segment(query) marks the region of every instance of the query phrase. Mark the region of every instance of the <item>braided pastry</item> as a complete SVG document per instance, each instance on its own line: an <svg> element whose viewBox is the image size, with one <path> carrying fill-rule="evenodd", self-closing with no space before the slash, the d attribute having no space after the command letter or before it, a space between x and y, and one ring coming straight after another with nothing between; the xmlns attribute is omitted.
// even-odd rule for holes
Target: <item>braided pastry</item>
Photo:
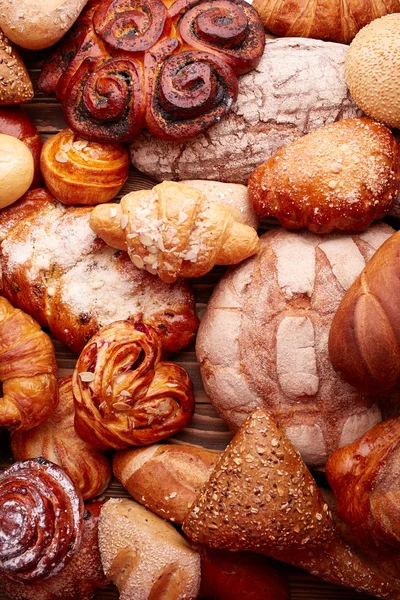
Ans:
<svg viewBox="0 0 400 600"><path fill-rule="evenodd" d="M186 426L190 420L194 411L194 400L191 381L185 370L176 364L161 361L162 345L156 330L148 325L126 321L118 321L100 330L90 341L81 353L75 368L73 378L73 391L75 403L75 427L79 435L89 443L100 449L121 449L129 446L150 444L172 435Z"/></svg>
<svg viewBox="0 0 400 600"><path fill-rule="evenodd" d="M92 205L107 202L115 197L127 179L130 162L128 150L121 144L96 144L81 139L67 128L45 142L41 156L41 169L46 185L55 198L65 204L77 204Z"/></svg>
<svg viewBox="0 0 400 600"><path fill-rule="evenodd" d="M54 575L62 570L71 559L79 547L82 533L84 508L82 498L77 492L71 480L61 468L41 458L16 463L0 474L0 572L13 580L28 583Z"/></svg>
<svg viewBox="0 0 400 600"><path fill-rule="evenodd" d="M90 225L97 235L112 247L127 250L134 265L160 277L165 282L173 283L180 277L199 277L210 271L215 264L236 264L256 253L259 248L259 240L256 231L251 227L237 221L228 206L210 200L199 190L181 183L163 182L149 191L145 190L131 193L124 197L119 204L95 207L90 218Z"/></svg>
<svg viewBox="0 0 400 600"><path fill-rule="evenodd" d="M26 432L13 432L11 439L11 444L13 455L16 460L25 460L41 456L62 467L82 494L84 501L99 496L107 488L111 478L111 471L109 462L103 454L89 445L76 434L74 426L74 406L72 390L72 376L58 380L59 390L59 404L57 408L47 421L37 427Z"/></svg>
<svg viewBox="0 0 400 600"><path fill-rule="evenodd" d="M58 400L56 374L57 368L54 349L50 339L41 329L38 323L28 315L12 306L5 298L0 297L0 380L3 384L3 395L0 408L0 426L25 430L29 429L38 425L48 417L57 405Z"/></svg>
<svg viewBox="0 0 400 600"><path fill-rule="evenodd" d="M244 0L164 0L141 0L130 4L123 0L91 0L64 41L45 64L39 82L40 89L46 93L55 93L62 103L65 120L70 128L87 139L98 141L130 141L145 127L156 136L172 140L182 140L200 133L222 118L230 109L238 93L237 75L249 71L257 65L263 53L265 36L261 21L256 11Z"/></svg>

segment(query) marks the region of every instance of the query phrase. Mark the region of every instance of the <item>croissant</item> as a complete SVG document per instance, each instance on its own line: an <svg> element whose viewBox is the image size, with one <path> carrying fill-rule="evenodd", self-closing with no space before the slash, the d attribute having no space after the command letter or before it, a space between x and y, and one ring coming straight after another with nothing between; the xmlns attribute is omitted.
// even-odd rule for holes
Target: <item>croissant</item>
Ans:
<svg viewBox="0 0 400 600"><path fill-rule="evenodd" d="M103 454L89 445L76 434L74 427L74 404L72 390L72 376L59 380L59 404L48 420L37 427L26 432L17 431L12 433L11 440L11 447L15 460L24 460L41 456L62 467L80 491L85 501L98 496L108 487L111 479L111 470L109 462Z"/></svg>
<svg viewBox="0 0 400 600"><path fill-rule="evenodd" d="M4 298L0 297L0 380L3 385L3 396L0 407L0 426L22 430L26 430L38 425L48 417L57 405L58 400L56 374L57 368L54 348L50 339L41 329L38 323L32 318L20 310L16 309Z"/></svg>
<svg viewBox="0 0 400 600"><path fill-rule="evenodd" d="M302 0L254 0L253 5L259 13L265 28L278 36L303 37L320 39L349 44L360 29L375 19L388 14L400 12L400 0L328 0L311 0L306 2Z"/></svg>
<svg viewBox="0 0 400 600"><path fill-rule="evenodd" d="M0 573L18 582L28 583L57 574L66 566L80 546L82 532L84 507L82 499L76 490L71 480L60 467L42 458L32 460L17 462L0 474L0 505L1 525L0 548Z"/></svg>
<svg viewBox="0 0 400 600"><path fill-rule="evenodd" d="M378 424L357 441L336 451L329 457L326 467L326 474L337 499L339 515L348 526L361 549L375 559L379 558L380 564L385 563L383 567L395 577L400 571L400 418L395 418Z"/></svg>
<svg viewBox="0 0 400 600"><path fill-rule="evenodd" d="M255 229L237 221L228 206L211 201L199 190L183 184L165 181L152 189L130 193L122 199L120 205L97 206L92 212L89 223L92 228L105 242L113 247L127 250L134 265L139 268L158 275L163 282L172 283L180 277L200 277L211 270L215 264L237 264L257 252L259 248L259 240Z"/></svg>
<svg viewBox="0 0 400 600"><path fill-rule="evenodd" d="M207 129L222 118L230 109L239 92L236 75L249 71L257 65L263 53L265 42L265 33L257 11L244 0L209 0L200 3L195 0L143 0L130 4L120 0L91 0L70 32L44 65L39 82L39 88L46 93L55 93L62 103L64 117L69 127L84 138L101 142L130 141L146 126L156 136L173 140L188 139Z"/></svg>
<svg viewBox="0 0 400 600"><path fill-rule="evenodd" d="M41 157L41 171L47 187L57 200L66 204L79 204L92 205L107 202L115 197L127 179L130 162L128 150L121 144L100 144L82 140L69 129L65 129L58 134L50 138L44 145Z"/></svg>
<svg viewBox="0 0 400 600"><path fill-rule="evenodd" d="M82 539L79 549L64 569L56 575L44 580L39 580L29 584L16 582L5 577L3 583L6 591L12 600L91 600L96 589L106 587L108 582L103 572L98 545L98 523L101 509L103 505L101 502L93 502L85 506Z"/></svg>
<svg viewBox="0 0 400 600"><path fill-rule="evenodd" d="M191 380L185 370L178 365L168 362L161 362L162 344L155 329L142 323L133 323L129 321L117 321L99 331L86 346L80 355L73 374L73 391L75 403L75 427L79 435L89 443L100 449L122 449L128 446L150 444L172 435L186 426L192 417L194 410L194 399Z"/></svg>

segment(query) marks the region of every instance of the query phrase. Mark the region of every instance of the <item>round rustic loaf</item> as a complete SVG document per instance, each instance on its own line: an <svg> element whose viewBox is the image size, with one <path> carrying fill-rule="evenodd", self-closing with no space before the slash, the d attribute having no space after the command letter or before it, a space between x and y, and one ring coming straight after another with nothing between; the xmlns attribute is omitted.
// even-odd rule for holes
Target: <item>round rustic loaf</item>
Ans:
<svg viewBox="0 0 400 600"><path fill-rule="evenodd" d="M264 53L260 63L256 69L239 78L239 97L230 114L203 134L185 142L177 143L158 139L145 131L133 141L130 147L133 164L141 171L157 180L208 179L227 182L246 184L250 173L283 146L320 127L348 117L354 117L361 114L351 99L345 82L344 63L348 46L316 40L288 38L267 41Z"/></svg>
<svg viewBox="0 0 400 600"><path fill-rule="evenodd" d="M339 447L355 440L381 419L379 398L365 395L340 379L330 363L328 355L328 334L333 317L345 293L379 246L394 233L392 228L380 222L361 234L331 234L321 237L308 232L294 233L279 228L262 235L260 252L237 267L230 269L215 289L200 327L196 349L205 388L215 407L233 430L237 430L247 416L260 406L269 411L287 433L309 466L323 466L329 454Z"/></svg>

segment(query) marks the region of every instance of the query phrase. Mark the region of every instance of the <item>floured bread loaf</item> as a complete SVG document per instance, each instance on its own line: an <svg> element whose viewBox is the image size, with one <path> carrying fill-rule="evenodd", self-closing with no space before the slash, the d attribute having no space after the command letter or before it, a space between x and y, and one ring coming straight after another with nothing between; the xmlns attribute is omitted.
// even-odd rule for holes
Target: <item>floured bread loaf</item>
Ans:
<svg viewBox="0 0 400 600"><path fill-rule="evenodd" d="M236 430L249 414L260 406L271 412L300 451L309 466L323 466L328 455L338 447L354 441L381 419L378 397L368 397L340 379L331 365L328 355L328 335L333 316L344 294L380 245L394 233L386 224L375 224L362 234L332 234L322 237L307 232L293 233L279 228L262 235L260 253L228 272L215 289L200 327L197 342L197 354L206 391L218 411L232 429Z"/></svg>
<svg viewBox="0 0 400 600"><path fill-rule="evenodd" d="M132 162L139 170L157 180L206 179L246 184L250 173L283 146L316 129L339 120L361 114L350 97L344 78L344 63L348 46L340 44L297 38L267 40L263 56L257 68L239 79L239 92L238 99L230 114L207 131L186 142L178 143L157 139L146 131L138 136L130 145Z"/></svg>
<svg viewBox="0 0 400 600"><path fill-rule="evenodd" d="M1 260L3 293L15 307L21 308L36 318L42 326L48 326L54 335L69 348L78 353L82 350L88 340L103 326L115 321L128 319L142 320L156 327L160 334L164 349L168 351L179 350L190 342L197 328L198 321L194 311L194 297L189 285L181 280L172 285L165 284L155 277L134 267L126 253L107 247L89 227L89 219L92 209L87 207L67 207L55 201L45 189L28 192L23 199L0 213Z"/></svg>

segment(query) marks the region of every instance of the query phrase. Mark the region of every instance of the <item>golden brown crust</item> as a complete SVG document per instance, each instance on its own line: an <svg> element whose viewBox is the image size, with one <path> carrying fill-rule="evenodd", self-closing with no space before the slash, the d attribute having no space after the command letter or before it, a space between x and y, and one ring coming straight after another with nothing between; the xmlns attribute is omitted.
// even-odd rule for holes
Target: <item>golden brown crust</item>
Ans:
<svg viewBox="0 0 400 600"><path fill-rule="evenodd" d="M57 379L56 381L57 367L54 348L50 339L41 329L38 323L28 315L12 306L5 298L0 297L0 380L3 385L3 396L1 400L0 417L0 426L22 430L26 430L36 426L47 419L58 403Z"/></svg>
<svg viewBox="0 0 400 600"><path fill-rule="evenodd" d="M77 353L81 351L89 339L103 326L120 319L144 320L158 329L162 339L163 347L166 351L177 351L191 341L198 326L193 293L188 283L182 280L173 285L167 285L155 277L134 267L126 253L111 249L93 233L88 225L91 207L67 207L57 202L44 190L36 190L26 194L23 201L17 203L14 210L6 208L0 216L0 234L5 238L2 244L2 281L6 297L15 305L32 315L44 326L48 326L54 335L68 347Z"/></svg>
<svg viewBox="0 0 400 600"><path fill-rule="evenodd" d="M33 98L34 94L33 87L27 71L18 52L16 51L2 31L0 30L0 105L5 105L18 104L28 102Z"/></svg>
<svg viewBox="0 0 400 600"><path fill-rule="evenodd" d="M275 3L268 0L254 0L254 6L259 12L264 25L267 29L278 36L305 37L328 40L346 44L350 43L359 30L372 21L384 15L400 11L400 5L399 0L331 0L327 3L323 0L279 0Z"/></svg>
<svg viewBox="0 0 400 600"><path fill-rule="evenodd" d="M110 144L89 142L80 138L67 128L51 138L45 143L41 156L41 169L47 187L57 200L69 205L74 204L94 205L107 202L115 197L127 179L130 162L128 150L121 144Z"/></svg>
<svg viewBox="0 0 400 600"><path fill-rule="evenodd" d="M177 524L181 524L200 490L208 478L219 457L219 453L192 446L163 444L137 449L128 449L117 453L113 460L113 470L114 474L137 502L143 504L154 513Z"/></svg>
<svg viewBox="0 0 400 600"><path fill-rule="evenodd" d="M103 572L98 545L98 524L102 502L93 502L85 505L83 528L81 545L69 564L58 574L45 580L38 581L32 584L20 584L4 578L4 587L12 600L91 600L96 589L106 587L108 582Z"/></svg>
<svg viewBox="0 0 400 600"><path fill-rule="evenodd" d="M76 434L74 426L74 406L72 390L72 376L58 380L59 402L58 406L47 421L37 427L26 432L13 432L11 439L11 447L15 460L24 460L38 457L42 457L55 463L62 467L71 478L82 494L84 500L95 498L105 491L111 481L111 470L109 462L103 454L89 445Z"/></svg>
<svg viewBox="0 0 400 600"><path fill-rule="evenodd" d="M73 378L73 390L75 405L75 428L80 436L95 447L102 449L122 449L129 446L150 444L172 435L186 426L194 413L194 399L191 379L183 368L173 363L161 362L162 346L161 340L154 328L141 322L117 321L101 329L84 348L75 367Z"/></svg>
<svg viewBox="0 0 400 600"><path fill-rule="evenodd" d="M126 249L134 265L160 277L164 282L173 283L180 277L199 277L207 273L217 264L226 265L239 263L257 252L259 248L257 232L252 228L236 220L234 214L226 204L218 203L209 198L198 189L184 184L165 181L150 190L133 192L122 198L120 205L102 206L95 208L91 214L90 225L95 232L111 246L121 249Z"/></svg>
<svg viewBox="0 0 400 600"><path fill-rule="evenodd" d="M293 229L306 227L315 233L328 233L335 229L350 231L359 231L369 226L373 220L383 218L391 209L397 197L399 182L399 165L400 155L398 142L386 127L368 119L344 119L343 120L315 131L286 146L253 172L249 180L249 196L255 211L260 217L277 217L284 228Z"/></svg>

